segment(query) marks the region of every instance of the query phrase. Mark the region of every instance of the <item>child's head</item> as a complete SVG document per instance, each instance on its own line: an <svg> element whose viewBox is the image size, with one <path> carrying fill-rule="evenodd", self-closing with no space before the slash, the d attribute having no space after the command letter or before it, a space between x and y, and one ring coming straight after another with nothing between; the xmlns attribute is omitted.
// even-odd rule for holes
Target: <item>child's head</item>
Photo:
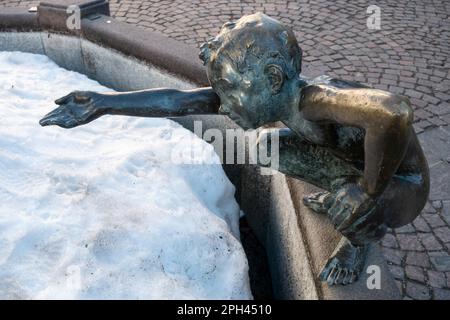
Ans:
<svg viewBox="0 0 450 320"><path fill-rule="evenodd" d="M229 22L224 25L217 36L201 46L200 56L207 68L207 72L210 83L221 99L221 111L227 114L239 124L246 128L257 127L265 123L279 120L283 113L283 104L290 94L292 87L288 84L297 79L301 69L302 52L292 31L278 21L260 13L245 16L235 22Z"/></svg>

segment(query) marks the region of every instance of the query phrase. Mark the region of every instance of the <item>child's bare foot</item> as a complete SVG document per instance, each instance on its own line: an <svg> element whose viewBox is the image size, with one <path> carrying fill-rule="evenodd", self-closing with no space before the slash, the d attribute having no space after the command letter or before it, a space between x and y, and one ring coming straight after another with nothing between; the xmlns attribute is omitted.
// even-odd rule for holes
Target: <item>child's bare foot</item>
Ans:
<svg viewBox="0 0 450 320"><path fill-rule="evenodd" d="M304 205L308 207L315 212L323 214L327 213L329 206L326 200L330 197L330 193L326 191L323 191L315 193L303 197L303 201Z"/></svg>
<svg viewBox="0 0 450 320"><path fill-rule="evenodd" d="M368 246L356 246L351 244L349 240L343 237L318 277L322 281L326 281L330 286L338 284L345 285L350 284L357 280L364 267L368 250Z"/></svg>

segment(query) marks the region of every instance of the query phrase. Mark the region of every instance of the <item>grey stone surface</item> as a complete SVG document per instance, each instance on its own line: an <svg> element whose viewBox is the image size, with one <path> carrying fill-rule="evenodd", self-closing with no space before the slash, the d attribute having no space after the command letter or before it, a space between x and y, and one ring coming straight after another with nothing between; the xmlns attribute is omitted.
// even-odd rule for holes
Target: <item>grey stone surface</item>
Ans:
<svg viewBox="0 0 450 320"><path fill-rule="evenodd" d="M45 54L44 49L41 38L39 32L22 32L18 33L4 32L0 32L0 51L18 51L34 53L41 54Z"/></svg>
<svg viewBox="0 0 450 320"><path fill-rule="evenodd" d="M193 88L195 85L157 68L136 58L128 57L117 51L100 46L87 40L72 36L45 32L22 32L18 33L0 32L0 50L9 51L21 51L41 54L45 54L56 63L64 68L82 73L98 81L102 84L120 91L145 89L146 88L167 87L183 89Z"/></svg>
<svg viewBox="0 0 450 320"><path fill-rule="evenodd" d="M425 280L425 275L422 268L417 267L413 266L406 266L406 268L405 269L407 278L421 282L424 282Z"/></svg>
<svg viewBox="0 0 450 320"><path fill-rule="evenodd" d="M48 32L43 32L41 35L41 39L44 46L44 50L46 55L56 63L60 66L70 70L86 74L86 69L81 49L81 42L80 38L52 33Z"/></svg>
<svg viewBox="0 0 450 320"><path fill-rule="evenodd" d="M441 289L437 288L439 289L434 289L434 299L439 300L450 300L450 290L446 289Z"/></svg>
<svg viewBox="0 0 450 320"><path fill-rule="evenodd" d="M81 23L83 36L90 41L115 49L127 55L133 56L139 59L149 61L153 64L167 71L172 72L178 76L204 86L208 84L206 73L199 59L197 50L187 45L153 32L144 32L140 29L131 26L105 16L99 16L99 18L92 20L88 18L82 19Z"/></svg>
<svg viewBox="0 0 450 320"><path fill-rule="evenodd" d="M449 226L450 224L450 200L445 200L447 201L443 201L443 206L442 217L446 222Z"/></svg>
<svg viewBox="0 0 450 320"><path fill-rule="evenodd" d="M431 253L430 256L431 262L435 269L439 271L450 271L450 256L446 253Z"/></svg>
<svg viewBox="0 0 450 320"><path fill-rule="evenodd" d="M108 49L86 40L82 39L81 44L82 55L86 70L86 74L92 78L96 79L103 84L123 91L132 90L136 90L152 88L167 87L181 89L186 89L195 88L194 84L190 83L164 71L131 57L127 57L123 54L115 50Z"/></svg>
<svg viewBox="0 0 450 320"><path fill-rule="evenodd" d="M11 31L11 30L20 31L31 31L39 29L38 18L36 12L31 13L24 9L15 7L4 7L4 1L0 3L0 31L6 30Z"/></svg>
<svg viewBox="0 0 450 320"><path fill-rule="evenodd" d="M245 212L250 225L265 246L268 254L273 284L274 297L280 299L318 299L318 295L315 280L310 267L308 256L308 250L305 246L296 213L291 200L289 190L283 174L277 174L270 176L263 176L258 173L260 169L254 166L244 166L242 174L242 182L241 207Z"/></svg>
<svg viewBox="0 0 450 320"><path fill-rule="evenodd" d="M410 297L414 299L421 300L429 300L431 299L431 295L429 289L425 286L424 285L413 282L408 281L406 285L406 294Z"/></svg>
<svg viewBox="0 0 450 320"><path fill-rule="evenodd" d="M428 271L427 277L428 275L428 281L430 285L434 288L444 288L447 286L446 283L446 279L445 274L444 272L432 271Z"/></svg>
<svg viewBox="0 0 450 320"><path fill-rule="evenodd" d="M398 265L401 265L403 260L405 259L405 254L403 251L399 250L391 249L392 248L383 247L382 250L383 253L388 262Z"/></svg>
<svg viewBox="0 0 450 320"><path fill-rule="evenodd" d="M408 252L406 256L406 258L405 265L409 265L425 267L426 268L430 267L429 258L427 254L426 253L416 252ZM403 264L401 260L400 262L396 264Z"/></svg>

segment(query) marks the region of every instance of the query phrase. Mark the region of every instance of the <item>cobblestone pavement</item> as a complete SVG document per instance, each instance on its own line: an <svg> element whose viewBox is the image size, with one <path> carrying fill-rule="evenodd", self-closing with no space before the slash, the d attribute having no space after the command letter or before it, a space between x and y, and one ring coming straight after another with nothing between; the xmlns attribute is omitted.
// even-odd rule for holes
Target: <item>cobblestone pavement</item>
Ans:
<svg viewBox="0 0 450 320"><path fill-rule="evenodd" d="M450 111L450 53L450 2L446 0L397 0L393 1L337 0L305 0L289 1L267 0L176 0L170 1L110 0L112 15L118 19L157 32L198 47L204 40L216 34L222 24L246 14L261 11L280 20L293 28L304 52L304 73L311 76L323 74L366 83L377 88L409 96L415 111L415 127L427 155L430 167L432 184L429 202L421 215L413 223L388 233L382 242L382 249L392 272L405 299L450 299ZM371 30L366 26L369 15L366 10L370 4L375 4L381 8L381 30ZM38 1L0 0L0 6L27 6L36 5Z"/></svg>

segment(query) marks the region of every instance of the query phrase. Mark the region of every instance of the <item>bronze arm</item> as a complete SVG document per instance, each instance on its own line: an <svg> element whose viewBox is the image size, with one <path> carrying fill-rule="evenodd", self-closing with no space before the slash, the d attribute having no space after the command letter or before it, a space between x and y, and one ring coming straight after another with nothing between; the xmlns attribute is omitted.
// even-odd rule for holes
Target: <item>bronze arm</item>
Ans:
<svg viewBox="0 0 450 320"><path fill-rule="evenodd" d="M413 112L410 106L409 100L405 97L379 90L366 88L348 89L339 89L325 85L312 85L302 89L302 98L300 104L304 115L307 120L322 122L333 122L365 129L364 154L365 162L363 179L359 182L369 196L377 196L382 192L402 161L408 146L411 135L411 126L413 118Z"/></svg>
<svg viewBox="0 0 450 320"><path fill-rule="evenodd" d="M103 115L108 114L147 117L171 117L182 116L192 114L217 114L220 104L219 98L210 87L189 90L163 89L153 89L129 92L113 93L101 93L85 91L75 91L55 101L60 106L45 116L40 121L41 126L56 125L66 128L71 128L88 123Z"/></svg>
<svg viewBox="0 0 450 320"><path fill-rule="evenodd" d="M104 111L108 114L112 114L147 117L159 117L182 116L190 114L217 114L220 104L220 99L210 87L190 90L162 89L152 89L139 91L120 93L110 93L104 94L106 106Z"/></svg>

